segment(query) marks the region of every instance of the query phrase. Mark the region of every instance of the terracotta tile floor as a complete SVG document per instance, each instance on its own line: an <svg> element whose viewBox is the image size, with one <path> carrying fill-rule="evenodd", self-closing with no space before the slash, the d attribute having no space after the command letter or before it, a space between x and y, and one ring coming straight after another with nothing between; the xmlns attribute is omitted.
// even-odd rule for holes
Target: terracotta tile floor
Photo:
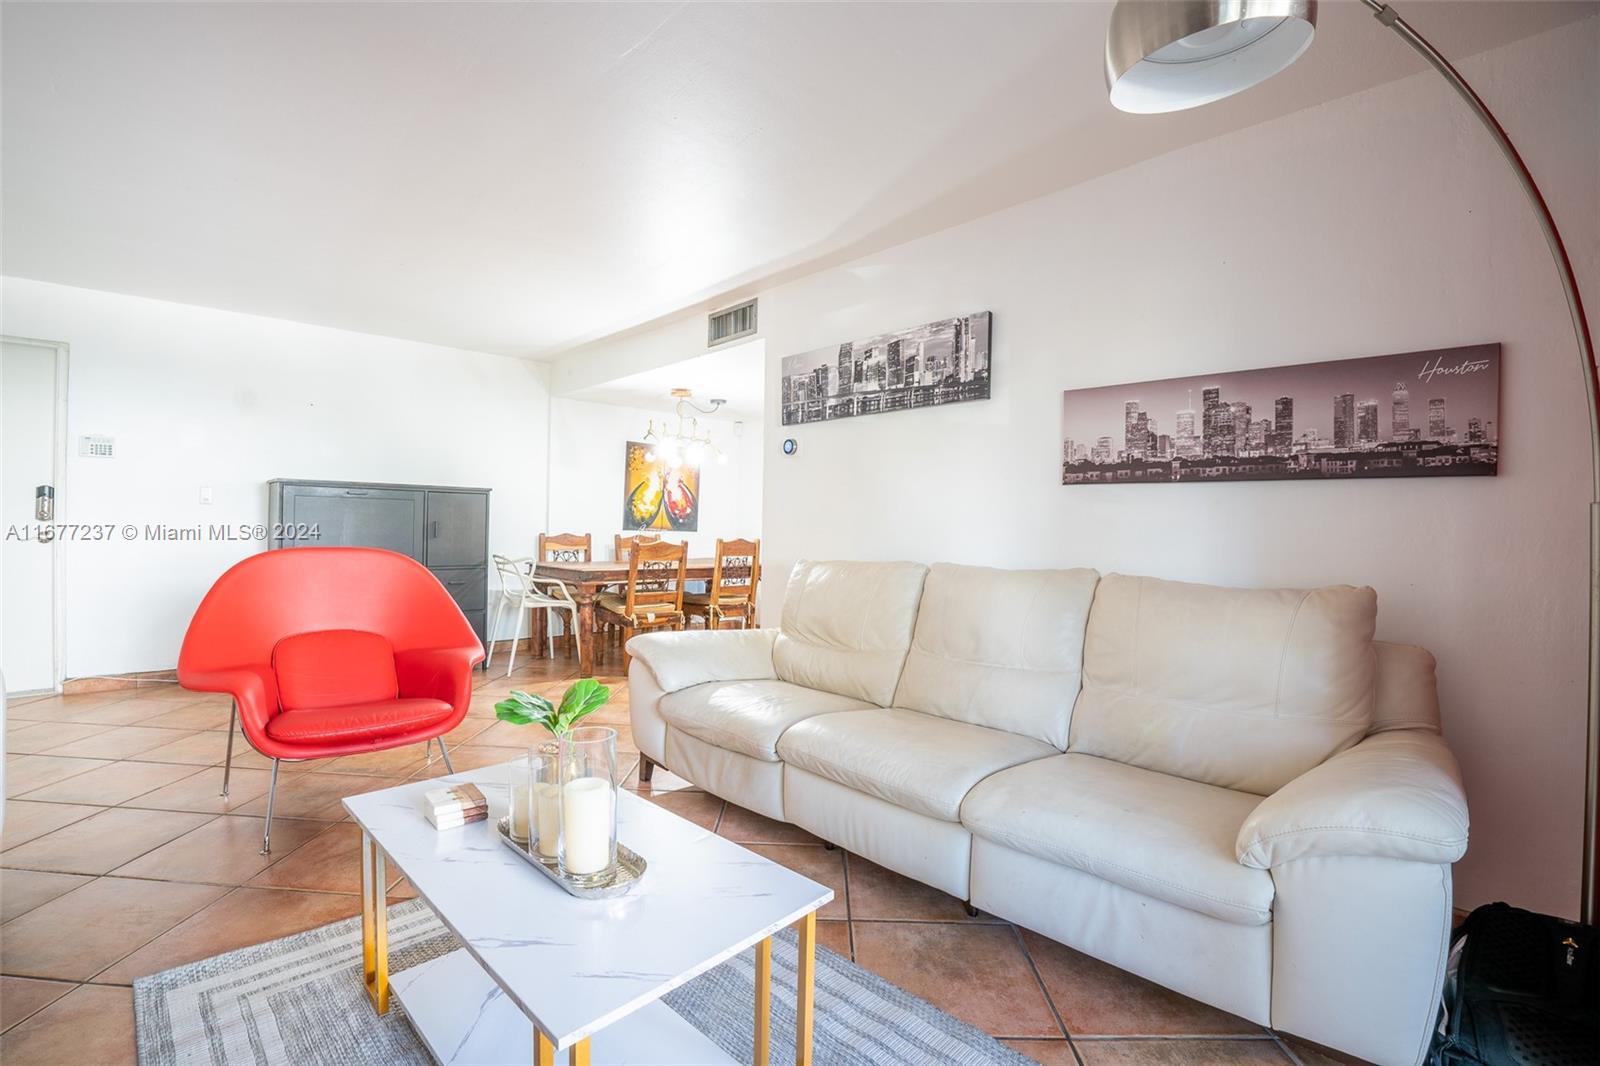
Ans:
<svg viewBox="0 0 1600 1066"><path fill-rule="evenodd" d="M237 740L230 799L218 797L228 718L227 700L187 693L172 686L16 701L7 721L7 809L0 864L0 1060L20 1066L133 1062L132 979L358 913L357 832L344 818L339 798L445 772L414 749L282 767L271 856L257 855L270 763ZM1166 990L1000 920L966 917L960 901L820 842L809 833L735 807L660 769L644 797L834 888L837 898L820 914L820 942L1046 1064L1131 1064L1323 1063L1342 1060ZM572 660L524 660L513 679L481 677L468 720L448 737L455 766L460 770L507 761L521 753L527 733L493 720L493 703L515 687L558 695L576 671ZM637 759L627 735L626 692L613 647L603 668L615 701L595 719L622 729L625 760ZM392 901L413 894L402 879L389 888Z"/></svg>

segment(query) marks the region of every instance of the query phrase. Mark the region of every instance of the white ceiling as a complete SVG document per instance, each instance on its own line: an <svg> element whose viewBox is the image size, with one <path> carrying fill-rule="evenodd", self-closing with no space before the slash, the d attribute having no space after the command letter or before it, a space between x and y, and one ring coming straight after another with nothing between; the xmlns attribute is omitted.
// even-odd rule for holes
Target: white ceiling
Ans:
<svg viewBox="0 0 1600 1066"><path fill-rule="evenodd" d="M1171 116L1125 117L1106 103L1100 64L1109 3L985 4L3 4L1 266L7 274L537 358L763 281L840 262L1187 144L1420 70L1420 61L1353 3L1323 1L1318 41L1304 59L1268 85L1204 110ZM1454 58L1592 14L1592 3L1402 1L1399 7Z"/></svg>
<svg viewBox="0 0 1600 1066"><path fill-rule="evenodd" d="M720 348L699 356L567 393L570 398L670 412L676 404L670 393L674 388L687 388L693 391L693 402L705 408L714 397L727 401L716 417L739 421L759 421L763 415L765 371L765 343L759 339Z"/></svg>

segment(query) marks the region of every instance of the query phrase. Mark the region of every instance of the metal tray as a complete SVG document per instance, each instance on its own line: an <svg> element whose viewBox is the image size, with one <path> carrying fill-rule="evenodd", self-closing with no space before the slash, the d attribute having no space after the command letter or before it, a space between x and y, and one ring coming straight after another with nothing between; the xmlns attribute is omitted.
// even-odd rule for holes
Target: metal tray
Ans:
<svg viewBox="0 0 1600 1066"><path fill-rule="evenodd" d="M618 842L617 847L617 863L609 880L594 885L580 885L563 876L555 864L547 862L529 851L527 847L514 841L510 834L509 817L503 817L497 821L498 838L519 857L575 897L585 899L612 899L627 893L643 875L647 867L645 859Z"/></svg>

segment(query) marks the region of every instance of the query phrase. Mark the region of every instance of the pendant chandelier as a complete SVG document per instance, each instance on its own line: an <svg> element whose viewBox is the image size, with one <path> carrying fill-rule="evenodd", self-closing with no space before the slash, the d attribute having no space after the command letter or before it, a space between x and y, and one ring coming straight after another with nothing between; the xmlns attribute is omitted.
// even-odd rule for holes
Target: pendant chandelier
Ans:
<svg viewBox="0 0 1600 1066"><path fill-rule="evenodd" d="M670 427L665 417L658 432L653 419L649 420L643 440L652 447L646 454L646 460L652 462L659 459L671 466L700 466L708 455L715 455L717 463L725 464L728 456L714 443L708 431L700 430L697 415L713 415L727 402L722 399L710 399L708 408L703 408L692 402L692 389L674 388L670 394L676 399L675 410L676 423Z"/></svg>

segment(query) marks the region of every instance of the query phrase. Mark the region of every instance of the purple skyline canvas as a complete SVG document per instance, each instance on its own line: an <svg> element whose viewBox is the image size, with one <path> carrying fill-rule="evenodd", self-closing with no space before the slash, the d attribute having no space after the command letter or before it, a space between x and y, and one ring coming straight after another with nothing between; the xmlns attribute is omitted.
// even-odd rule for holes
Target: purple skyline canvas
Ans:
<svg viewBox="0 0 1600 1066"><path fill-rule="evenodd" d="M1063 484L1416 476L1492 476L1497 472L1500 345L1486 344L1401 354L1266 368L1067 391L1063 395Z"/></svg>

